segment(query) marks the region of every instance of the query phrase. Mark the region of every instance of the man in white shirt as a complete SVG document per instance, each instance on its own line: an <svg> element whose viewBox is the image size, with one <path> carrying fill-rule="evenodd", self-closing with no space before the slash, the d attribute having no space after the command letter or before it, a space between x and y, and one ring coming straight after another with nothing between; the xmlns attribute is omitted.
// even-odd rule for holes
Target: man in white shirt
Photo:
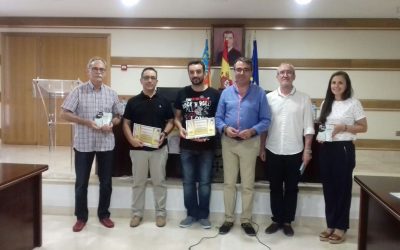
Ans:
<svg viewBox="0 0 400 250"><path fill-rule="evenodd" d="M306 167L312 157L311 147L314 130L311 102L309 96L297 90L293 85L295 78L295 70L292 64L282 63L277 70L277 79L280 85L278 89L267 94L267 98L272 112L272 120L268 132L261 137L260 157L263 161L267 160L270 182L270 200L272 215L272 224L264 230L268 234L272 234L282 228L285 235L293 237L294 233L291 224L295 217L297 202L298 184L301 174L299 168L303 162Z"/></svg>

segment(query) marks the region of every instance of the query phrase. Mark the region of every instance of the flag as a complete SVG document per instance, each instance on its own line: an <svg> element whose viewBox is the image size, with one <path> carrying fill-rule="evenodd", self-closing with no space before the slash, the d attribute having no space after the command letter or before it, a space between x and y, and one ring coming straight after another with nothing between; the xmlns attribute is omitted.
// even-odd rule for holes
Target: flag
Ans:
<svg viewBox="0 0 400 250"><path fill-rule="evenodd" d="M205 66L204 79L204 84L209 85L210 85L210 69L209 56L208 39L206 39L205 44L205 46L202 57L202 62L203 62Z"/></svg>
<svg viewBox="0 0 400 250"><path fill-rule="evenodd" d="M259 76L258 61L257 44L256 40L253 40L253 49L252 60L253 68L252 83L258 85L259 85Z"/></svg>
<svg viewBox="0 0 400 250"><path fill-rule="evenodd" d="M230 77L230 68L228 58L228 47L227 42L228 41L224 40L224 46L222 59L221 64L220 83L220 88L223 89L231 85L232 85L232 81Z"/></svg>

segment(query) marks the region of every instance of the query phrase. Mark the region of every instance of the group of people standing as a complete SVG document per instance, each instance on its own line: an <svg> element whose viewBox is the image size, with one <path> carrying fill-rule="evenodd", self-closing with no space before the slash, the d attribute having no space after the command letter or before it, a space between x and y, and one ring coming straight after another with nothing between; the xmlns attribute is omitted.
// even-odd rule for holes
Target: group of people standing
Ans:
<svg viewBox="0 0 400 250"><path fill-rule="evenodd" d="M187 139L186 121L196 119L215 118L216 131L220 133L221 139L224 176L224 196L225 218L219 229L219 234L227 234L234 225L237 196L236 184L240 174L242 209L240 219L241 227L248 236L256 235L252 221L256 158L266 161L270 179L270 201L273 221L264 232L271 235L281 229L286 236L294 236L294 231L291 225L295 218L299 180L301 176L300 165L307 166L312 157L311 143L315 131L310 97L297 90L292 83L296 78L294 66L284 62L278 67L276 76L280 87L266 95L262 88L251 83L253 67L250 59L239 57L234 64L235 82L221 93L204 83L205 65L200 61L189 61L187 68L191 84L181 89L177 95L173 110L170 102L157 92L158 72L152 67L144 68L141 75L142 92L128 100L124 111L116 93L102 82L108 66L102 58L91 58L87 66L89 81L73 90L62 104L62 117L76 124L74 141L76 181L75 188L75 214L77 219L72 231L79 232L84 228L88 219L87 196L88 181L93 160L96 155L100 188L100 196L98 210L98 218L105 227L114 227L109 210L112 187L111 179L114 142L112 127L120 122L123 116L123 132L132 147L130 151L133 175L131 228L139 226L143 218L145 199L145 191L149 170L154 192L156 226L161 227L166 226L166 163L168 155L167 136L175 127L179 130L184 204L188 214L178 225L184 228L198 222L205 229L212 228L209 220L212 172L216 140L215 136ZM356 134L367 130L366 118L360 102L352 96L352 88L350 78L346 72L340 71L333 74L329 81L319 120L322 125L332 126L331 140L321 140L319 159L325 204L327 227L319 236L320 240L338 244L345 240L345 233L349 226L349 213L351 201L352 173L355 166L355 151L353 142L356 138ZM134 133L134 123L155 128L161 130L157 147L145 145ZM106 124L96 123L96 118L111 114L113 119Z"/></svg>

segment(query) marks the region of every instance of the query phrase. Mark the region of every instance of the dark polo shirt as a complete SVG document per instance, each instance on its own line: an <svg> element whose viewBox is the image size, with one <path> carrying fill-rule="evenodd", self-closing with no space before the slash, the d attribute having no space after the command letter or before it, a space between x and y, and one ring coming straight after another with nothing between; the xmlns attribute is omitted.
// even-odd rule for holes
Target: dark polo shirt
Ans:
<svg viewBox="0 0 400 250"><path fill-rule="evenodd" d="M128 100L123 117L131 121L131 131L133 131L133 124L136 123L140 124L159 128L163 131L164 130L168 120L174 118L174 116L171 104L166 98L157 93L151 97L146 95L142 92L138 95L133 97ZM156 149L144 146L146 147L133 147L132 150L142 150L151 151ZM160 148L167 144L167 140L164 141Z"/></svg>

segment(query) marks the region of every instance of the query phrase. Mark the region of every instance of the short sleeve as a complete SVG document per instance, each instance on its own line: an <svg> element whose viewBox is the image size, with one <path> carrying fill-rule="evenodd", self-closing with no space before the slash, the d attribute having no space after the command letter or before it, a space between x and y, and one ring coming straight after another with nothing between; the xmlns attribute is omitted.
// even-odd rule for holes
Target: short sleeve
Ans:
<svg viewBox="0 0 400 250"><path fill-rule="evenodd" d="M353 113L355 121L357 121L366 117L361 103L358 99L354 99L353 109Z"/></svg>
<svg viewBox="0 0 400 250"><path fill-rule="evenodd" d="M79 86L74 89L70 93L65 99L61 107L64 109L69 111L75 113L76 110L79 102Z"/></svg>

